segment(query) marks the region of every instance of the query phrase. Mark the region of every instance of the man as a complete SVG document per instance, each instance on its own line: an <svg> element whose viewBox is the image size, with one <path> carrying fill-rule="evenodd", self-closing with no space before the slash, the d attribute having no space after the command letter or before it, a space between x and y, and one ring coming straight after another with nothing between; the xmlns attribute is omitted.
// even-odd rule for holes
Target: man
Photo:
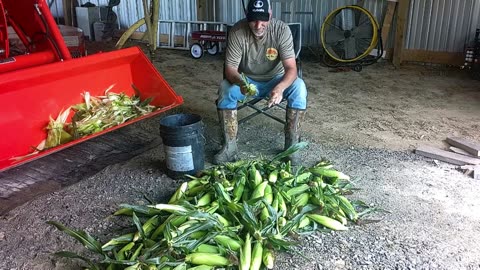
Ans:
<svg viewBox="0 0 480 270"><path fill-rule="evenodd" d="M214 163L218 164L233 161L237 158L237 146L236 142L238 126L237 117L237 101L246 99L247 87L242 81L241 77L242 73L246 75L249 83L257 85L257 97L269 96L268 106L279 104L283 98L287 100L286 124L285 129L285 149L299 142L299 132L300 124L304 117L306 110L306 102L307 92L305 84L302 79L298 78L292 34L288 25L279 20L272 18L272 12L269 0L250 0L247 7L247 14L246 19L237 22L229 32L225 63L225 77L220 86L217 107L220 123L222 127L224 138L224 144L222 148L214 157ZM293 165L298 164L299 160L298 153L289 157Z"/></svg>

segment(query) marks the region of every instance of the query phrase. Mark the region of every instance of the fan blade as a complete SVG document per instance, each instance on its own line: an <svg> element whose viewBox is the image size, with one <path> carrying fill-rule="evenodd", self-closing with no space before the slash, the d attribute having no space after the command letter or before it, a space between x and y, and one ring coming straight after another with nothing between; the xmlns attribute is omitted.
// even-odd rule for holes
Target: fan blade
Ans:
<svg viewBox="0 0 480 270"><path fill-rule="evenodd" d="M370 40L373 36L373 28L371 24L369 23L370 24L366 24L360 25L353 29L352 33L355 38L362 39L370 38Z"/></svg>
<svg viewBox="0 0 480 270"><path fill-rule="evenodd" d="M325 32L325 43L330 44L328 45L333 45L345 39L344 35L344 31L336 29L337 28L332 28Z"/></svg>
<svg viewBox="0 0 480 270"><path fill-rule="evenodd" d="M353 38L349 38L344 41L345 60L346 59L352 59L356 57L357 55L357 51L356 40Z"/></svg>

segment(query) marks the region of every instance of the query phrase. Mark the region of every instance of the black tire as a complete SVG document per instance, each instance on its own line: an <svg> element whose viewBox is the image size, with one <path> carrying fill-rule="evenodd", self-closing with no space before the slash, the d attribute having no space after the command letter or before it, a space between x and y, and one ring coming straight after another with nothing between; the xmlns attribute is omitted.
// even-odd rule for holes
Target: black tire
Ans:
<svg viewBox="0 0 480 270"><path fill-rule="evenodd" d="M198 59L202 57L203 55L203 48L199 43L195 43L191 45L190 50L191 55L194 59Z"/></svg>
<svg viewBox="0 0 480 270"><path fill-rule="evenodd" d="M217 55L219 51L219 46L218 42L209 42L209 44L207 48L207 53L211 55Z"/></svg>
<svg viewBox="0 0 480 270"><path fill-rule="evenodd" d="M361 72L363 68L362 65L355 65L353 68L353 70L357 72Z"/></svg>

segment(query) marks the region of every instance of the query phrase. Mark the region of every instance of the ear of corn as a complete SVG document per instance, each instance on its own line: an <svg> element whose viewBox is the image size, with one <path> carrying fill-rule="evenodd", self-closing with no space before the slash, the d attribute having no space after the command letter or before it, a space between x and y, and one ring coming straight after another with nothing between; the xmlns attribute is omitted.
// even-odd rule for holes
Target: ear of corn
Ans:
<svg viewBox="0 0 480 270"><path fill-rule="evenodd" d="M204 265L201 265L197 266L188 268L188 270L212 270L215 268L212 266Z"/></svg>
<svg viewBox="0 0 480 270"><path fill-rule="evenodd" d="M266 186L268 185L268 181L264 181L262 182L256 186L251 196L251 199L255 199L263 197L265 193Z"/></svg>
<svg viewBox="0 0 480 270"><path fill-rule="evenodd" d="M252 255L250 267L250 270L259 270L261 266L262 262L263 249L262 244L260 241L257 241L254 246L252 251Z"/></svg>
<svg viewBox="0 0 480 270"><path fill-rule="evenodd" d="M328 169L320 167L315 167L310 169L310 172L318 176L324 176L332 178L336 178L342 180L350 180L350 177L341 172L332 169Z"/></svg>
<svg viewBox="0 0 480 270"><path fill-rule="evenodd" d="M185 213L189 211L184 207L179 205L167 204L157 204L150 207L171 213L179 212L181 213Z"/></svg>
<svg viewBox="0 0 480 270"><path fill-rule="evenodd" d="M211 245L205 244L201 244L193 251L196 253L208 253L219 254L219 250L218 246Z"/></svg>
<svg viewBox="0 0 480 270"><path fill-rule="evenodd" d="M244 245L240 251L240 255L239 270L248 270L250 269L251 257L252 256L251 252L251 238L249 233L247 233L245 237Z"/></svg>
<svg viewBox="0 0 480 270"><path fill-rule="evenodd" d="M188 187L188 182L185 182L181 184L181 185L175 192L172 196L168 203L171 204L175 203L176 202L184 197Z"/></svg>
<svg viewBox="0 0 480 270"><path fill-rule="evenodd" d="M206 253L192 253L185 256L185 262L197 265L219 266L227 266L231 264L230 261L226 258L218 254Z"/></svg>
<svg viewBox="0 0 480 270"><path fill-rule="evenodd" d="M211 203L212 195L210 192L208 192L199 199L196 205L197 207L201 207L209 205Z"/></svg>
<svg viewBox="0 0 480 270"><path fill-rule="evenodd" d="M219 244L234 251L238 251L241 247L241 245L239 241L235 240L230 237L223 235L218 235L214 237L214 240Z"/></svg>
<svg viewBox="0 0 480 270"><path fill-rule="evenodd" d="M266 267L268 269L273 269L274 265L274 259L273 252L269 249L264 249L262 259L263 263Z"/></svg>
<svg viewBox="0 0 480 270"><path fill-rule="evenodd" d="M265 185L264 194L264 198L266 202L270 205L273 203L273 198L272 187L267 183L266 187Z"/></svg>
<svg viewBox="0 0 480 270"><path fill-rule="evenodd" d="M141 251L143 247L143 244L140 244L132 255L129 259L131 261L135 261L140 254Z"/></svg>
<svg viewBox="0 0 480 270"><path fill-rule="evenodd" d="M245 187L246 183L246 176L242 174L235 184L234 190L233 192L234 198L234 202L236 202L240 201L244 192Z"/></svg>
<svg viewBox="0 0 480 270"><path fill-rule="evenodd" d="M222 184L218 182L217 181L214 185L215 190L218 196L220 197L227 202L231 202L231 198L230 196L225 190Z"/></svg>
<svg viewBox="0 0 480 270"><path fill-rule="evenodd" d="M275 183L277 181L278 177L278 170L276 170L272 171L269 175L268 180L270 183Z"/></svg>
<svg viewBox="0 0 480 270"><path fill-rule="evenodd" d="M324 226L333 230L347 230L349 229L338 221L329 217L316 214L309 214L306 216L312 220Z"/></svg>
<svg viewBox="0 0 480 270"><path fill-rule="evenodd" d="M358 214L350 202L346 197L340 195L338 196L337 196L340 208L344 211L346 215L350 220L355 222L358 218Z"/></svg>

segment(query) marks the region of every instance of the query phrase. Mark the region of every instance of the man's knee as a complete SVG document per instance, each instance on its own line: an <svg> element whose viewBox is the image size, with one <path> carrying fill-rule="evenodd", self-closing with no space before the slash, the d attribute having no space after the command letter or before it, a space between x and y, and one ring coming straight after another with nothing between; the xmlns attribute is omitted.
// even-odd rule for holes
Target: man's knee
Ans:
<svg viewBox="0 0 480 270"><path fill-rule="evenodd" d="M220 109L231 109L236 107L237 99L236 95L237 96L240 91L238 86L230 83L228 80L224 79L221 83L218 92L217 107Z"/></svg>

